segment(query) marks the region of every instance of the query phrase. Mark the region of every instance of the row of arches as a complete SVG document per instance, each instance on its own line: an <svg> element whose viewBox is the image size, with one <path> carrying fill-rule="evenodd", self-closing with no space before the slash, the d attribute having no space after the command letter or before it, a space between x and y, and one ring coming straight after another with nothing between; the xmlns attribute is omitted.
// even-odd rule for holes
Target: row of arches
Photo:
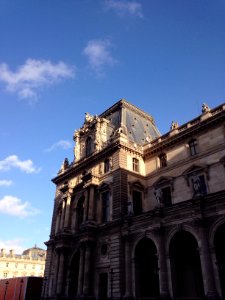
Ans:
<svg viewBox="0 0 225 300"><path fill-rule="evenodd" d="M203 248L204 241L199 238L185 228L178 231L169 239L168 251L167 255L163 252L159 242L152 236L144 236L134 244L130 244L130 256L125 258L125 262L131 266L129 275L126 269L125 276L129 276L131 289L128 297L139 299L157 299L162 296L163 290L166 291L165 284L167 285L167 296L172 299L202 299L208 296L208 292L214 292L214 298L218 299L219 295L225 299L225 229L225 222L216 229L213 240L214 252L209 255L207 259L213 263L212 274L206 273L211 269L204 266L210 262L205 261ZM74 300L79 296L92 296L98 299L105 300L114 293L113 286L110 281L111 275L105 267L103 274L95 269L94 258L96 254L92 244L85 243L79 246L74 254L68 262L67 276L68 288L67 293L68 299ZM167 268L162 268L162 259L163 255L166 262ZM124 291L128 292L128 286L124 286ZM210 276L213 280L209 283Z"/></svg>
<svg viewBox="0 0 225 300"><path fill-rule="evenodd" d="M204 282L206 274L204 274L202 266L201 257L199 249L199 245L195 237L190 232L183 230L181 230L172 237L169 247L169 265L171 284L171 297L174 299L184 298L193 299L202 299L206 296L205 293ZM135 295L138 299L143 298L158 298L160 295L159 259L156 245L151 238L145 237L138 242L135 248L134 257L134 264L135 286L134 291ZM215 265L219 276L211 274L215 279L219 294L221 294L222 299L225 299L225 233L225 223L218 228L215 234L214 241L215 259L216 257ZM216 282L218 278L220 282Z"/></svg>

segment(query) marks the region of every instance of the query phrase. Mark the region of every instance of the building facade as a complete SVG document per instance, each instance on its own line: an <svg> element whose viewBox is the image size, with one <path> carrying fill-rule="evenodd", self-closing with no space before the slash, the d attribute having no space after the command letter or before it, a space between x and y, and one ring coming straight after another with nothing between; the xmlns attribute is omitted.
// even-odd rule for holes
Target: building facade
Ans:
<svg viewBox="0 0 225 300"><path fill-rule="evenodd" d="M30 248L26 250L21 254L15 254L15 250L10 250L8 254L5 249L1 249L0 256L0 279L4 279L8 278L28 276L35 276L42 277L44 276L45 262L46 254L46 250L33 246L35 247Z"/></svg>
<svg viewBox="0 0 225 300"><path fill-rule="evenodd" d="M169 133L160 135L152 117L123 99L98 116L92 116L86 113L83 126L74 133L74 161L70 163L65 159L58 174L53 180L56 186L56 190L50 238L46 243L47 253L45 274L46 284L41 296L45 299L154 299L158 298L169 299L225 299L225 129L225 105L211 109L203 103L201 114L189 122L180 126L173 121Z"/></svg>

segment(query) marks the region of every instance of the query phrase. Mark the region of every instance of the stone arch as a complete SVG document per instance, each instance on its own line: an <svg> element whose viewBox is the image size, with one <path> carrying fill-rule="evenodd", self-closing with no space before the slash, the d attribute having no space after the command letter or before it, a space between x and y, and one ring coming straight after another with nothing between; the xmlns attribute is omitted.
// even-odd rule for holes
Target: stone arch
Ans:
<svg viewBox="0 0 225 300"><path fill-rule="evenodd" d="M74 298L78 293L78 283L79 273L80 255L80 251L79 246L77 246L71 257L70 261L69 261L68 280L68 299L74 299Z"/></svg>
<svg viewBox="0 0 225 300"><path fill-rule="evenodd" d="M209 232L209 243L211 248L214 248L214 240L215 234L218 228L225 223L225 217L223 216L219 218L211 225Z"/></svg>
<svg viewBox="0 0 225 300"><path fill-rule="evenodd" d="M214 232L213 240L214 250L215 250L216 266L218 274L218 279L220 286L220 288L222 299L225 299L225 255L224 257L225 249L225 242L224 238L225 234L225 221L221 222L221 219L220 222L218 222Z"/></svg>
<svg viewBox="0 0 225 300"><path fill-rule="evenodd" d="M152 232L141 232L143 233L139 233L136 237L133 243L133 245L131 255L132 259L135 259L135 250L137 245L143 238L147 238L151 240L152 240L156 247L158 253L158 241L155 236Z"/></svg>
<svg viewBox="0 0 225 300"><path fill-rule="evenodd" d="M186 231L193 235L197 242L199 249L200 247L200 238L196 231L193 227L187 225L179 224L169 232L167 236L166 243L166 252L168 256L169 254L169 249L171 241L171 240L176 233L182 231Z"/></svg>
<svg viewBox="0 0 225 300"><path fill-rule="evenodd" d="M158 254L157 248L153 240L146 235L139 240L134 249L134 258L135 292L135 297L140 298L145 297L158 298L160 293L159 289L158 258Z"/></svg>
<svg viewBox="0 0 225 300"><path fill-rule="evenodd" d="M171 270L172 286L173 294L174 298L182 298L180 297L189 298L200 298L200 299L204 297L204 292L203 279L201 265L198 243L198 241L194 235L189 231L182 229L175 232L170 239L169 250L170 264Z"/></svg>

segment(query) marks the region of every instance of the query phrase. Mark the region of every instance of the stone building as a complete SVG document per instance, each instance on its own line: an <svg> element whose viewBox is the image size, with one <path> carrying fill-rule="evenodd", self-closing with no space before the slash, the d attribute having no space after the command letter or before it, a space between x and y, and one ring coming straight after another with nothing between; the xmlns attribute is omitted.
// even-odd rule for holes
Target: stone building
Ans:
<svg viewBox="0 0 225 300"><path fill-rule="evenodd" d="M56 186L56 191L50 238L47 242L46 277L46 285L42 295L44 299L154 299L158 298L169 299L225 299L225 141L225 104L213 109L203 104L200 116L181 126L173 121L169 133L160 135L152 117L133 105L122 99L100 115L93 116L86 113L83 126L74 133L75 146L74 151L75 159L71 164L66 158L58 174L53 180Z"/></svg>
<svg viewBox="0 0 225 300"><path fill-rule="evenodd" d="M29 276L34 276L43 277L44 273L45 266L46 250L41 249L35 246L26 250L21 254L15 254L15 250L11 250L7 253L5 249L1 249L0 256L0 279Z"/></svg>

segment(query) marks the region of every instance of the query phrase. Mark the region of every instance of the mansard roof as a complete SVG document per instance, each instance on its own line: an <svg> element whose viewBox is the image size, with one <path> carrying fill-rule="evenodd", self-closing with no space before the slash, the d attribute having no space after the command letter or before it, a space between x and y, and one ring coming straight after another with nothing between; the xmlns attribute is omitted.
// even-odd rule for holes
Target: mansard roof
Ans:
<svg viewBox="0 0 225 300"><path fill-rule="evenodd" d="M117 130L121 130L125 134L126 134L129 140L140 145L145 144L147 140L153 140L159 137L160 133L158 129L155 125L153 117L142 110L138 108L124 99L121 99L116 103L104 112L99 116L106 119L110 121L108 134L110 135Z"/></svg>

